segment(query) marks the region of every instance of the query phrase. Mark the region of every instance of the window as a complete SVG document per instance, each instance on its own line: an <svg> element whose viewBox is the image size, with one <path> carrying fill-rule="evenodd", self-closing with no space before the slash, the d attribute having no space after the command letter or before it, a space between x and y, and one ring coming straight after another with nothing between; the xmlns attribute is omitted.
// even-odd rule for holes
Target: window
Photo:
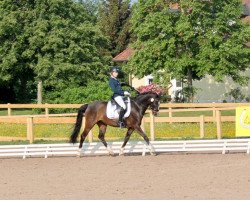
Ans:
<svg viewBox="0 0 250 200"><path fill-rule="evenodd" d="M176 80L176 87L182 87L182 82L178 80Z"/></svg>
<svg viewBox="0 0 250 200"><path fill-rule="evenodd" d="M149 84L152 84L153 83L153 79L151 78L149 78L148 81Z"/></svg>

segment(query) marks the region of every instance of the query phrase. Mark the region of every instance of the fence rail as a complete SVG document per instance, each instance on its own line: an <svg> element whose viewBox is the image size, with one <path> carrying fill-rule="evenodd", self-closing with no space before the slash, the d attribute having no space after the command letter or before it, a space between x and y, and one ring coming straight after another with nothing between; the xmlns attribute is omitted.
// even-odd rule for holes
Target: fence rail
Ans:
<svg viewBox="0 0 250 200"><path fill-rule="evenodd" d="M200 124L200 138L204 138L205 133L204 124L207 122L212 122L216 123L217 131L217 138L220 139L222 138L221 122L235 122L235 116L221 116L221 111L230 110L234 110L240 106L250 106L250 103L169 103L165 104L161 104L161 108L160 113L168 113L168 117L157 117L153 116L151 112L147 111L149 113L149 117L144 117L142 121L142 129L145 129L145 123L150 123L150 137L152 141L155 139L155 123L171 123L192 122ZM49 114L49 109L55 109L62 108L60 109L71 108L78 108L83 104L0 104L0 109L8 109L8 116L0 116L0 123L16 123L27 124L27 138L32 144L34 140L34 132L33 128L34 124L74 124L76 119L75 120L76 113L53 114ZM12 109L37 109L35 108L45 109L45 115L12 115ZM172 113L185 112L196 112L199 111L208 111L212 112L212 116L204 116L204 115L188 117L174 117ZM93 136L91 132L89 135L89 141L92 142L93 140Z"/></svg>
<svg viewBox="0 0 250 200"><path fill-rule="evenodd" d="M83 147L80 152L76 143L75 145L69 144L43 144L21 145L0 145L0 157L21 157L24 159L28 157L43 157L45 158L55 156L78 156L79 154L87 156L92 155L107 155L108 153L106 149L102 143L98 142L99 143L84 143ZM192 140L188 141L184 140L180 141L153 141L151 142L154 146L156 153L176 153L174 152L183 153L181 152L192 153L196 152L203 153L201 152L210 153L220 153L224 154L232 152L244 152L248 154L250 153L250 139L224 139L222 140ZM135 153L144 155L149 152L144 142L128 142L125 148L124 153ZM109 146L111 147L115 154L118 154L121 146L123 142L108 142Z"/></svg>

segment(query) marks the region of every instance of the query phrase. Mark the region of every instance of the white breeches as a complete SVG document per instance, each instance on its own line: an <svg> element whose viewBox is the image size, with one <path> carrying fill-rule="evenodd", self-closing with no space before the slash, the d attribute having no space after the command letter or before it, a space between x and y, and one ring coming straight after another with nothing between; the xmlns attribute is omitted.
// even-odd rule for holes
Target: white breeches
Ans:
<svg viewBox="0 0 250 200"><path fill-rule="evenodd" d="M118 96L113 99L118 103L119 107L120 106L125 110L126 110L126 106L123 100L122 96Z"/></svg>

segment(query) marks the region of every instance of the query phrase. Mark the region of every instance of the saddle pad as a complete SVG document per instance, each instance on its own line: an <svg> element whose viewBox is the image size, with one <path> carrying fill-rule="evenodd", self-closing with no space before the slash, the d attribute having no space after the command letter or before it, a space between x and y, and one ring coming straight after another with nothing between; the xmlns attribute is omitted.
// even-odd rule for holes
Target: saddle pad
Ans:
<svg viewBox="0 0 250 200"><path fill-rule="evenodd" d="M110 119L117 119L119 118L119 114L120 106L119 108L116 104L112 104L110 100L107 105L106 112L107 117ZM130 115L131 109L131 102L129 97L128 96L127 100L124 101L125 105L126 103L127 110L126 108L126 113L124 114L124 118L128 117Z"/></svg>

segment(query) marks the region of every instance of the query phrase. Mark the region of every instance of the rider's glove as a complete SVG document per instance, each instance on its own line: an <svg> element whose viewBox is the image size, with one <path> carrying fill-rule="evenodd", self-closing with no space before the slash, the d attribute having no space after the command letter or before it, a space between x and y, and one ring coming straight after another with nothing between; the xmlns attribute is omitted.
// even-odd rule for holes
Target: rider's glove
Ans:
<svg viewBox="0 0 250 200"><path fill-rule="evenodd" d="M124 90L124 95L127 96L131 96L131 94L129 92L125 91Z"/></svg>

